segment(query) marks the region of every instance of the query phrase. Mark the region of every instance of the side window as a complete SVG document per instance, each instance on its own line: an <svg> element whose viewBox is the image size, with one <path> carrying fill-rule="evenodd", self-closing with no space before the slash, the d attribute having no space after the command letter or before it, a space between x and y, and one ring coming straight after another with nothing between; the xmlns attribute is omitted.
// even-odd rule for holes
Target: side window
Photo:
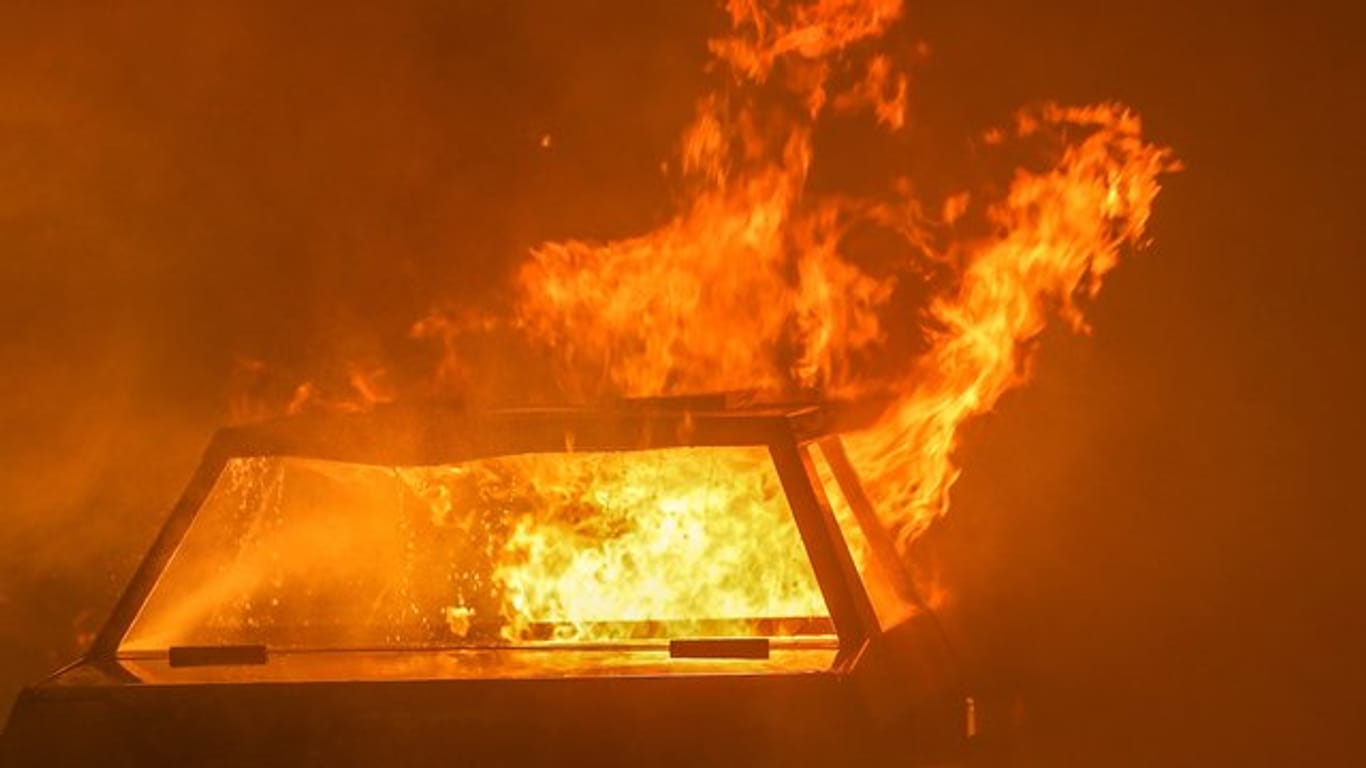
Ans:
<svg viewBox="0 0 1366 768"><path fill-rule="evenodd" d="M388 467L294 458L248 458L229 462L120 647L122 651L154 651L174 645L266 644L273 649L460 647L501 648L551 643L600 644L707 637L829 638L834 631L769 453L762 447L714 447L591 453L547 453L494 457L441 466Z"/></svg>

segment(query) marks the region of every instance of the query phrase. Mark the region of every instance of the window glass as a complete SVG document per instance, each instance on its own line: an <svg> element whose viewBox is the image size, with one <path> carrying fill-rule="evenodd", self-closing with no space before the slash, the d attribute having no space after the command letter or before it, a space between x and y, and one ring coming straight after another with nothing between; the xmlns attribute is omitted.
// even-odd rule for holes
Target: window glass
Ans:
<svg viewBox="0 0 1366 768"><path fill-rule="evenodd" d="M229 461L120 647L122 651L160 650L175 645L265 644L273 649L520 646L550 643L608 644L634 640L725 636L828 637L833 629L766 448L684 448L632 452L530 454L430 467L384 467L292 458L242 458Z"/></svg>

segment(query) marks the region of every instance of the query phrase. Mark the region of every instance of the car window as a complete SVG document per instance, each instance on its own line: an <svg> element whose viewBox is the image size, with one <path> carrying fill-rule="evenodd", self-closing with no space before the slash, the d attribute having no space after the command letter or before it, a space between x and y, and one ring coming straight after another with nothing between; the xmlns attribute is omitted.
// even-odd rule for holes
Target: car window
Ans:
<svg viewBox="0 0 1366 768"><path fill-rule="evenodd" d="M619 452L547 453L491 458L444 466L388 467L294 458L240 458L229 461L120 646L121 651L159 650L176 645L264 644L274 648L510 647L543 644L603 644L691 637L825 637L834 633L767 448L725 447Z"/></svg>

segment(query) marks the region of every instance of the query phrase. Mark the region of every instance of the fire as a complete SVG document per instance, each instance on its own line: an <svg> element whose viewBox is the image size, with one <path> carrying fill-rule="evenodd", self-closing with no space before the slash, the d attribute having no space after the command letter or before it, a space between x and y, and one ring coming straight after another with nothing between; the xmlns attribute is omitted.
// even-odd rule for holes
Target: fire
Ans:
<svg viewBox="0 0 1366 768"><path fill-rule="evenodd" d="M727 6L735 32L710 46L732 79L702 100L679 148L688 192L676 217L656 231L615 242L550 242L536 249L519 275L518 324L558 357L562 387L573 393L640 395L743 388L892 393L894 401L879 426L851 438L851 452L888 524L905 544L947 510L949 490L958 474L952 458L960 426L1027 379L1030 342L1056 313L1076 330L1086 330L1079 299L1093 298L1126 249L1141 245L1161 174L1177 168L1168 150L1143 141L1140 118L1118 104L1073 108L1050 105L1020 112L1011 135L1017 141L1042 143L1052 151L1043 170L1019 170L1001 200L980 200L964 191L942 201L943 222L929 223L905 183L894 183L879 200L821 196L806 187L814 158L812 130L827 110L867 109L884 130L899 131L906 125L907 78L884 52L868 49L901 14L900 0L822 0L790 4L732 1ZM923 263L956 265L956 277L926 312L927 350L892 374L865 375L860 362L875 354L890 358L882 311L894 300L895 280L867 272L842 253L843 239L855 224L872 222L899 235L902 248L880 255L890 275ZM974 210L986 223L986 235L971 232ZM989 132L987 145L1005 145L1006 131ZM793 96L800 109L771 106Z"/></svg>
<svg viewBox="0 0 1366 768"><path fill-rule="evenodd" d="M930 311L935 329L932 346L907 375L904 392L877 428L852 438L851 450L890 524L904 543L948 509L948 492L958 474L951 459L959 427L970 417L990 410L1004 392L1028 379L1029 341L1042 333L1054 308L1075 330L1087 329L1077 297L1095 297L1106 274L1117 265L1123 247L1140 243L1159 187L1156 176L1175 166L1167 150L1142 142L1140 119L1120 106L1106 105L1088 108L1045 107L1041 112L1021 114L1018 130L1023 137L1045 129L1080 128L1087 137L1065 148L1055 166L1041 173L1019 172L1005 199L987 210L998 235L963 247L958 255L965 265L956 293L936 299Z"/></svg>
<svg viewBox="0 0 1366 768"><path fill-rule="evenodd" d="M571 642L646 641L707 635L828 638L832 632L823 600L767 449L758 446L585 453L543 453L485 458L451 465L387 467L290 458L233 459L218 482L122 648L130 652L182 644L265 643L275 648L308 648L408 646L479 647Z"/></svg>
<svg viewBox="0 0 1366 768"><path fill-rule="evenodd" d="M832 95L835 72L830 58L856 43L882 33L900 12L899 0L870 2L831 1L797 6L781 15L761 4L735 1L727 6L737 32L710 45L718 60L751 89L767 80L781 61L797 60L786 89L797 97L796 107L761 105L757 92L719 90L700 99L695 120L685 131L678 151L687 195L676 218L647 235L604 243L552 242L537 248L518 276L517 323L531 339L557 351L562 389L578 395L610 391L630 395L740 388L778 390L798 386L836 387L848 384L843 365L882 337L876 310L889 300L892 284L865 274L838 255L839 239L853 212L842 200L806 201L805 187L813 154L811 129ZM867 78L833 94L835 103L849 109L872 102L880 121L896 129L904 125L905 78L891 74L889 58L875 55L866 65ZM886 98L887 82L898 83Z"/></svg>
<svg viewBox="0 0 1366 768"><path fill-rule="evenodd" d="M884 193L862 197L822 192L808 182L819 155L815 128L832 115L863 115L877 131L908 131L911 85L905 64L929 54L922 43L905 52L885 44L885 34L902 16L901 0L730 0L724 4L732 30L709 43L719 85L701 97L676 149L680 196L675 215L653 231L604 242L570 239L537 246L515 277L513 311L499 318L471 312L434 313L414 326L414 337L439 339L446 353L434 375L436 392L465 389L478 373L460 357L462 337L509 329L546 354L561 392L572 401L741 389L886 397L891 403L877 424L847 438L849 451L884 522L904 546L946 511L958 470L953 456L961 426L1028 379L1032 343L1055 317L1085 332L1083 309L1124 253L1143 244L1161 174L1178 169L1168 149L1144 141L1140 117L1117 103L1086 107L1042 106L1020 112L1011 128L987 131L980 145L1004 156L1016 145L1042 149L1044 161L1016 171L1003 195L961 190L937 200L920 200L907 179L888 179ZM512 524L494 578L504 588L509 637L526 637L530 626L559 615L557 638L606 637L593 627L606 620L665 621L695 614L714 619L812 614L820 596L785 563L764 560L762 543L783 536L784 516L765 511L772 487L754 485L753 475L683 453L681 465L621 464L597 456L592 472L524 457L500 460L537 491L544 507L526 508ZM928 308L921 307L920 348L889 344L889 318L909 316L900 282L928 272L944 275ZM727 562L746 578L691 592L689 568ZM851 232L871 226L892 237L873 257L851 257ZM353 375L350 386L364 406L393 397L370 375ZM457 600L443 609L452 630L468 630L476 609ZM722 530L699 513L710 504L733 512ZM328 403L317 391L301 390L295 404Z"/></svg>
<svg viewBox="0 0 1366 768"><path fill-rule="evenodd" d="M688 449L585 456L514 457L498 461L534 489L539 503L515 520L493 579L504 589L509 637L525 638L536 623L554 623L556 639L598 639L622 633L664 637L689 633L689 625L724 634L756 634L760 621L824 616L826 612L766 449L730 449Z"/></svg>

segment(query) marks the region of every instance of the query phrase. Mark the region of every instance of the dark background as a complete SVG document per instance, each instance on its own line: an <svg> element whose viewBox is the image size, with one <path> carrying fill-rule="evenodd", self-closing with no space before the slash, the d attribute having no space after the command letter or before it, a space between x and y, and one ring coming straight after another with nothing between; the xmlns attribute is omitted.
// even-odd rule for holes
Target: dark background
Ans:
<svg viewBox="0 0 1366 768"><path fill-rule="evenodd" d="M270 360L286 376L344 360L411 355L405 328L434 305L488 302L529 246L549 237L626 235L655 225L669 210L670 187L658 170L706 83L704 40L724 22L709 2L521 2L496 3L238 4L5 2L0 8L0 699L74 655L107 611L226 410L238 355ZM1362 711L1363 457L1363 267L1358 210L1364 180L1361 25L1323 4L1037 2L910 3L910 29L934 48L914 82L913 128L924 144L961 154L969 137L1031 102L1122 99L1144 114L1152 138L1175 147L1189 170L1167 180L1151 232L1156 244L1119 267L1091 311L1092 337L1048 334L1033 383L968 430L953 511L922 549L948 591L947 616L979 685L1019 692L1028 765L1344 765L1353 763Z"/></svg>

